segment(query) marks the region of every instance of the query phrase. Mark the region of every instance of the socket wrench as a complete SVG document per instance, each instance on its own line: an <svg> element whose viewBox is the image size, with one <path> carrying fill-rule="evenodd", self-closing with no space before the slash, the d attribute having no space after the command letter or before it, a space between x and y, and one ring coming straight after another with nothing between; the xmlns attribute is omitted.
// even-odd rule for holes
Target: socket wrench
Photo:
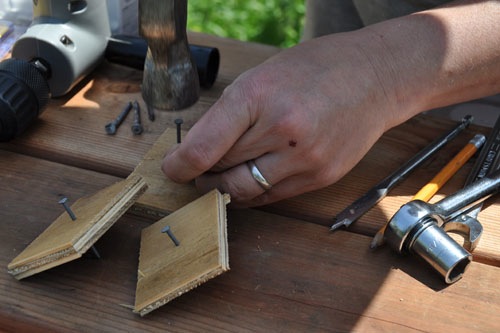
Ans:
<svg viewBox="0 0 500 333"><path fill-rule="evenodd" d="M391 219L385 233L387 243L400 254L412 253L422 258L444 277L445 282L449 284L456 282L461 278L472 260L472 255L452 238L446 232L442 227L447 221L456 216L456 212L465 210L485 200L500 190L500 169L491 174L469 185L434 204L429 204L419 200L413 200L402 206Z"/></svg>

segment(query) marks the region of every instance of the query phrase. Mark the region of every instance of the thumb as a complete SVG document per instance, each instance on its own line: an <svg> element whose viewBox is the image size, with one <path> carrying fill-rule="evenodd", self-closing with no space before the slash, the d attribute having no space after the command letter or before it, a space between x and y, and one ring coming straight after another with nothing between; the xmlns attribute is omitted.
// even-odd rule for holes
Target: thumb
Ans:
<svg viewBox="0 0 500 333"><path fill-rule="evenodd" d="M221 97L200 119L189 131L181 144L171 151L163 158L162 169L166 176L172 180L179 183L185 183L197 177L207 171L221 159L226 153L236 142L241 135L251 126L251 118L249 113L241 102L241 94L228 92L229 87ZM240 96L240 101L236 102L234 96Z"/></svg>

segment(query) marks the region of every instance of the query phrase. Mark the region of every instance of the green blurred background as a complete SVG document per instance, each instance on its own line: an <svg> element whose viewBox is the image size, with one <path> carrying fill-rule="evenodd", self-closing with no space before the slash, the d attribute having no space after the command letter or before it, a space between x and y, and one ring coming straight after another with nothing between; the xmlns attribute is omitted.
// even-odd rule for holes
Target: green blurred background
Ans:
<svg viewBox="0 0 500 333"><path fill-rule="evenodd" d="M209 1L203 0L188 0L188 30L200 32L246 41L251 41L283 47L288 47L294 45L300 40L303 24L305 7L304 0L213 0Z"/></svg>

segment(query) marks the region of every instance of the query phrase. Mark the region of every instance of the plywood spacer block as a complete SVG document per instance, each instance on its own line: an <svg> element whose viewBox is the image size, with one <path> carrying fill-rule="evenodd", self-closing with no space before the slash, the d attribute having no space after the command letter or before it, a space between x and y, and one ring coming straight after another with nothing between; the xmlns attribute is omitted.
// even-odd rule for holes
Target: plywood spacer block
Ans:
<svg viewBox="0 0 500 333"><path fill-rule="evenodd" d="M229 269L226 215L226 206L230 200L227 194L223 195L218 190L214 190L146 228L142 231L135 305L134 312L143 315L147 314L177 297L207 281L221 274ZM180 244L176 246L168 236L161 231L168 225Z"/></svg>
<svg viewBox="0 0 500 333"><path fill-rule="evenodd" d="M131 212L140 215L150 217L161 218L175 211L196 199L201 195L196 189L193 183L183 184L177 184L166 177L161 170L162 161L165 154L177 141L176 129L167 128L164 132L157 140L149 151L145 155L143 159L131 174L143 177L148 184L148 188L132 207Z"/></svg>
<svg viewBox="0 0 500 333"><path fill-rule="evenodd" d="M8 265L8 272L17 279L21 279L49 269L81 257L132 205L139 196L146 190L147 184L141 177L131 176L104 189L89 197L82 198L76 201L71 207L76 216L76 220L72 220L66 212L62 214L20 254Z"/></svg>

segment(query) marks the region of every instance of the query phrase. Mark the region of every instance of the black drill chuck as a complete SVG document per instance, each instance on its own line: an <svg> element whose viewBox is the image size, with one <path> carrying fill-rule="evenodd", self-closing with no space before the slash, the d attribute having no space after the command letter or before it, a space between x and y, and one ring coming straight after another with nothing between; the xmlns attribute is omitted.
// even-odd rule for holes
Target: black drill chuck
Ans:
<svg viewBox="0 0 500 333"><path fill-rule="evenodd" d="M44 67L42 63L38 61L27 61L16 59L8 59L0 62L0 141L3 142L11 140L26 130L27 127L42 113L50 98L50 92L46 76L48 75L48 68Z"/></svg>

